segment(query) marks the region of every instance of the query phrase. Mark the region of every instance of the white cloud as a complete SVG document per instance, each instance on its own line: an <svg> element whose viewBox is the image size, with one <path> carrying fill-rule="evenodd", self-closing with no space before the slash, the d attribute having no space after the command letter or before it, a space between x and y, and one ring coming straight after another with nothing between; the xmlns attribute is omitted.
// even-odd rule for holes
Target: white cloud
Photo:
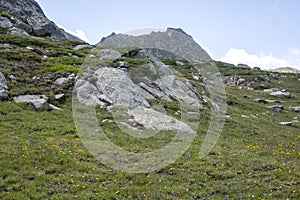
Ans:
<svg viewBox="0 0 300 200"><path fill-rule="evenodd" d="M300 69L300 49L292 48L288 49L287 54L284 58L278 58L273 56L271 52L267 54L261 53L258 55L250 54L245 51L246 50L240 49L238 49L230 48L223 57L218 60L222 60L220 61L231 63L236 65L240 63L246 64L252 67L258 66L259 67L263 69L271 69L281 67L291 67L295 68Z"/></svg>
<svg viewBox="0 0 300 200"><path fill-rule="evenodd" d="M87 37L84 31L80 29L77 29L75 32L70 30L66 29L63 25L57 24L58 27L64 29L66 32L78 37L79 38L89 43L90 43L90 42Z"/></svg>

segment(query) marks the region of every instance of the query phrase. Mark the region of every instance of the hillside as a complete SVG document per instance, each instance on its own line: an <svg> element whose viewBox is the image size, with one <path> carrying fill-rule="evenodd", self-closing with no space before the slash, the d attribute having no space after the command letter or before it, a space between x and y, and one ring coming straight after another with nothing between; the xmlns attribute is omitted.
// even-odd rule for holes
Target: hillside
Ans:
<svg viewBox="0 0 300 200"><path fill-rule="evenodd" d="M226 99L221 99L211 96L207 79L210 75L189 61L175 57L169 52L167 57L161 57L159 62L151 57L143 57L145 49L133 47L101 47L95 48L75 42L59 42L1 34L0 39L0 78L1 87L0 92L0 153L1 165L0 199L253 199L300 199L299 180L299 138L300 75L291 73L276 73L265 71L242 69L230 64L209 60L200 66L217 66L225 85ZM180 91L190 84L182 97L193 104L191 117L195 117L195 110L199 113L194 139L189 147L176 161L162 168L150 172L130 173L116 170L95 159L94 155L87 150L82 138L75 126L72 107L72 98L74 86L77 98L82 97L82 102L96 106L96 117L106 137L115 144L128 151L139 153L151 152L168 144L176 134L171 125L152 137L146 138L135 137L125 134L120 123L126 128L136 128L138 134L139 129L147 128L148 123L132 114L133 118L116 118L115 112L109 112L108 107L128 100L126 96L130 91L127 86L122 90L122 79L114 79L116 85L111 85L118 93L109 93L101 85L108 82L97 75L99 64L102 71L127 74L132 82L131 88L140 87L148 88L148 95L144 94L142 101L134 101L131 106L142 105L146 108L153 108L152 112L161 111L167 119L172 119L174 124L180 125L181 113L179 100L173 99L171 94L163 96L169 91L161 87L156 76L151 76L149 69L159 71L164 75L176 71L174 75L179 81L179 88L174 86L174 90ZM225 124L217 143L207 156L200 158L199 152L209 128L210 119L217 109L216 104L226 106L226 113L222 106L218 112L224 116ZM22 95L38 95L38 100L26 103L17 103L15 98ZM77 81L81 79L89 81L88 90L80 90L84 84ZM151 124L159 128L160 122ZM117 98L114 94L124 94ZM151 49L150 53L158 53Z"/></svg>

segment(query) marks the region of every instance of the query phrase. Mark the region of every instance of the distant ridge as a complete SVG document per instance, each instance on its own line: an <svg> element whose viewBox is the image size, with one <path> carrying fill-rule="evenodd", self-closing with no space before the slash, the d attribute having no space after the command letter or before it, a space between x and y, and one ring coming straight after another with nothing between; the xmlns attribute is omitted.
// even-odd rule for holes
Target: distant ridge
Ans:
<svg viewBox="0 0 300 200"><path fill-rule="evenodd" d="M116 47L120 48L132 46L137 46L143 48L155 48L169 51L173 53L178 55L182 55L188 59L206 61L210 61L212 60L208 53L199 45L193 40L193 38L180 28L169 28L164 32L159 31L157 32L151 32L150 34L146 34L135 36L124 34L117 34L113 33L110 35L101 39L97 46L106 47Z"/></svg>
<svg viewBox="0 0 300 200"><path fill-rule="evenodd" d="M280 67L282 68L277 68L268 70L268 71L282 73L296 73L296 74L300 73L300 70L294 68L288 67Z"/></svg>

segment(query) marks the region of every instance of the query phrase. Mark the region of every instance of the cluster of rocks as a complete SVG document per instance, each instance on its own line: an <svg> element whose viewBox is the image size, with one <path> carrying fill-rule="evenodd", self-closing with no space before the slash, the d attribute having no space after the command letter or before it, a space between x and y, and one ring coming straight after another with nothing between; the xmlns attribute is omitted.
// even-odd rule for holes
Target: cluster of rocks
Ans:
<svg viewBox="0 0 300 200"><path fill-rule="evenodd" d="M248 87L248 89L251 85L250 81L249 83L245 78L243 78L236 76L225 76L223 79L225 85L228 86L232 87L237 86Z"/></svg>

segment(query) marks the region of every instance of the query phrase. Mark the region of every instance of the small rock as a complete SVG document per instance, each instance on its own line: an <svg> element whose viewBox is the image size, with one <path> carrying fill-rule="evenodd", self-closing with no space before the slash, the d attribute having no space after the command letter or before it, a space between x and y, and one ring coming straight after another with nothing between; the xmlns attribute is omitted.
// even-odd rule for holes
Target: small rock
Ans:
<svg viewBox="0 0 300 200"><path fill-rule="evenodd" d="M49 108L53 110L63 110L61 108L57 107L52 104L49 104Z"/></svg>
<svg viewBox="0 0 300 200"><path fill-rule="evenodd" d="M123 68L128 68L129 67L129 63L128 63L124 61L119 61L119 63L118 67Z"/></svg>
<svg viewBox="0 0 300 200"><path fill-rule="evenodd" d="M76 75L73 73L68 76L68 80L72 80L76 78Z"/></svg>
<svg viewBox="0 0 300 200"><path fill-rule="evenodd" d="M177 61L175 62L176 66L183 66L184 64L184 63L180 61Z"/></svg>
<svg viewBox="0 0 300 200"><path fill-rule="evenodd" d="M12 49L12 48L11 44L5 43L4 44L0 44L0 48L7 49L7 50Z"/></svg>
<svg viewBox="0 0 300 200"><path fill-rule="evenodd" d="M259 103L265 104L269 103L264 99L255 99L255 101Z"/></svg>
<svg viewBox="0 0 300 200"><path fill-rule="evenodd" d="M40 77L36 76L35 76L31 79L34 80L40 80Z"/></svg>
<svg viewBox="0 0 300 200"><path fill-rule="evenodd" d="M242 118L246 118L249 119L250 117L246 115L241 115Z"/></svg>
<svg viewBox="0 0 300 200"><path fill-rule="evenodd" d="M261 68L256 66L257 67L255 67L251 70L256 71L261 71Z"/></svg>
<svg viewBox="0 0 300 200"><path fill-rule="evenodd" d="M16 79L14 75L9 75L9 78L12 80L16 80Z"/></svg>
<svg viewBox="0 0 300 200"><path fill-rule="evenodd" d="M59 100L63 98L65 95L66 94L61 93L63 94L59 94L55 95L55 99Z"/></svg>
<svg viewBox="0 0 300 200"><path fill-rule="evenodd" d="M96 56L92 54L87 57L91 58L96 58Z"/></svg>
<svg viewBox="0 0 300 200"><path fill-rule="evenodd" d="M267 108L274 110L276 112L283 112L284 108L283 106L279 105L273 105L271 106L267 106Z"/></svg>
<svg viewBox="0 0 300 200"><path fill-rule="evenodd" d="M68 78L59 78L55 80L55 84L60 85L62 85L68 81Z"/></svg>
<svg viewBox="0 0 300 200"><path fill-rule="evenodd" d="M192 76L193 79L198 81L199 79L199 77L194 75L195 76Z"/></svg>
<svg viewBox="0 0 300 200"><path fill-rule="evenodd" d="M246 80L242 78L240 78L239 80L238 78L237 85L244 85L246 82Z"/></svg>
<svg viewBox="0 0 300 200"><path fill-rule="evenodd" d="M280 122L281 125L290 126L294 123L292 122Z"/></svg>

